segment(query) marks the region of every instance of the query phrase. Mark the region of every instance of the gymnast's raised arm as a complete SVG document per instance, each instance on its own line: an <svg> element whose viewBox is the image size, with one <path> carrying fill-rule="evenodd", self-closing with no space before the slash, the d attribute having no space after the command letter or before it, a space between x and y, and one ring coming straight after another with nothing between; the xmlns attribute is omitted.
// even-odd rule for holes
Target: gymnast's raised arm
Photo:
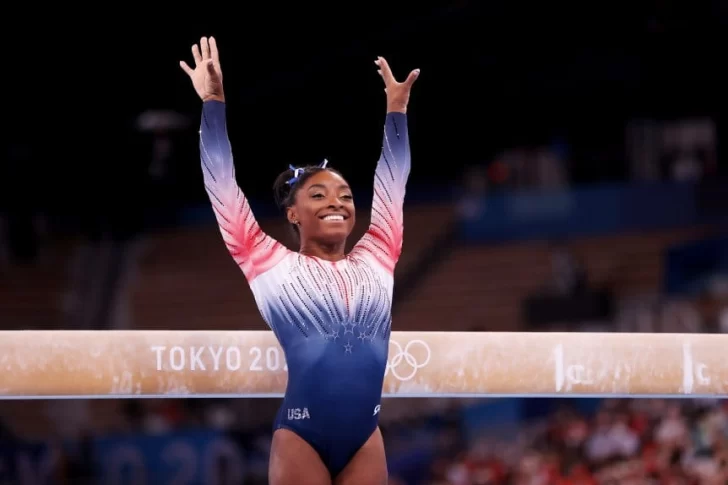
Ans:
<svg viewBox="0 0 728 485"><path fill-rule="evenodd" d="M407 109L411 87L419 75L419 69L413 70L404 82L397 82L386 60L379 56L376 63L379 68L379 73L384 80L387 97L387 110L382 143L382 150L375 170L374 187L370 226L358 245L372 253L389 272L393 273L401 252L403 236L403 208L406 185L411 166L407 119Z"/></svg>
<svg viewBox="0 0 728 485"><path fill-rule="evenodd" d="M285 247L263 232L256 221L247 199L237 184L231 147L227 132L226 119L226 109L218 51L215 39L203 37L198 45L192 47L195 64L195 69L190 68L183 60L179 64L190 77L197 93L203 102L199 144L201 164L205 186L224 241L230 253L249 281L274 266L287 253Z"/></svg>

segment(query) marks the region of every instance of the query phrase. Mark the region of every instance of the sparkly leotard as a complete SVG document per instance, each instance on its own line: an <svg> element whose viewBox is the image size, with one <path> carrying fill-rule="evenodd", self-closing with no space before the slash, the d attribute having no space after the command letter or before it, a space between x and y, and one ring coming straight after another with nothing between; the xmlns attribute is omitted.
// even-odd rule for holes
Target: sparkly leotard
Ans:
<svg viewBox="0 0 728 485"><path fill-rule="evenodd" d="M331 262L291 251L262 231L236 181L231 147L227 133L225 103L207 100L203 105L200 139L200 153L205 185L225 244L247 279L262 316L277 337L285 354L289 375L284 399L274 428L287 428L302 437L317 451L333 476L339 473L371 435L377 426L390 335L394 269L401 251L403 228L403 204L410 165L407 119L404 113L388 113L385 121L382 152L375 171L373 200L370 228L343 261Z"/></svg>

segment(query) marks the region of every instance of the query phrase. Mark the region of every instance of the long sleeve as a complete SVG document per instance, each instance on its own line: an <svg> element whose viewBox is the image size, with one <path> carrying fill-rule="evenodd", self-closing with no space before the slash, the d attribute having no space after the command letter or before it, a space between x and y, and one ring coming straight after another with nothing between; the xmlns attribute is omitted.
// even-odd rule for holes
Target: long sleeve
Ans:
<svg viewBox="0 0 728 485"><path fill-rule="evenodd" d="M283 245L263 232L256 220L247 199L237 184L231 147L227 132L225 103L217 101L206 101L203 105L199 144L204 183L224 241L231 255L243 272L249 282L275 265L286 255L288 250Z"/></svg>
<svg viewBox="0 0 728 485"><path fill-rule="evenodd" d="M406 113L391 112L386 115L381 154L375 171L374 184L374 193L369 228L357 245L357 249L366 250L376 258L388 272L393 273L401 252L403 237L403 207L407 182L411 165L407 120Z"/></svg>

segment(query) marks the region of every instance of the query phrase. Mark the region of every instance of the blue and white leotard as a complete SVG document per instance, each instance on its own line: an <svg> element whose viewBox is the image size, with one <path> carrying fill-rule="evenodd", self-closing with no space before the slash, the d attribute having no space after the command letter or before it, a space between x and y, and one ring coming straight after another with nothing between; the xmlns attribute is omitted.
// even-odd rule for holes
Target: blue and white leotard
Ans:
<svg viewBox="0 0 728 485"><path fill-rule="evenodd" d="M285 354L289 375L284 399L274 429L286 428L296 433L313 446L334 476L339 473L376 429L390 336L394 270L402 248L404 195L410 168L410 157L406 114L389 112L386 117L381 155L376 168L371 222L367 232L343 260L332 262L291 251L261 230L243 193L237 185L230 142L227 134L225 104L217 101L207 101L203 105L200 135L200 153L205 185L224 241L231 255L246 277L262 316L277 337Z"/></svg>

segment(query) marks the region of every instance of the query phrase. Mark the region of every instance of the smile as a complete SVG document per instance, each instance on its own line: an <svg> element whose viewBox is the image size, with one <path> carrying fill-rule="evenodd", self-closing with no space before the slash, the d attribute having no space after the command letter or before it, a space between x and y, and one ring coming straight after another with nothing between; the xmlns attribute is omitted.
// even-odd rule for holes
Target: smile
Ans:
<svg viewBox="0 0 728 485"><path fill-rule="evenodd" d="M334 214L336 215L329 215L322 217L322 220L327 221L333 221L337 222L339 221L343 221L346 219L343 215L339 214Z"/></svg>

